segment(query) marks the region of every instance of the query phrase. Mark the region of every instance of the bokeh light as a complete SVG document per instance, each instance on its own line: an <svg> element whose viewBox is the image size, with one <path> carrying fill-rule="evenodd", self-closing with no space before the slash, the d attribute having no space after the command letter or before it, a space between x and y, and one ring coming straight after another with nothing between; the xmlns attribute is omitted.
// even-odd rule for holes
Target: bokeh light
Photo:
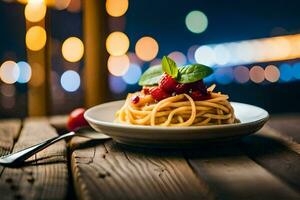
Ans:
<svg viewBox="0 0 300 200"><path fill-rule="evenodd" d="M130 65L127 71L124 75L123 77L122 75L123 80L128 84L136 84L138 81L140 77L142 72L140 66L136 64L130 64Z"/></svg>
<svg viewBox="0 0 300 200"><path fill-rule="evenodd" d="M16 1L22 4L27 4L28 2L28 0L18 0Z"/></svg>
<svg viewBox="0 0 300 200"><path fill-rule="evenodd" d="M45 29L43 27L39 26L33 26L27 31L26 36L26 44L27 48L33 51L38 51L42 49L45 46L47 38Z"/></svg>
<svg viewBox="0 0 300 200"><path fill-rule="evenodd" d="M295 63L293 66L293 70L294 78L299 79L300 79L300 63Z"/></svg>
<svg viewBox="0 0 300 200"><path fill-rule="evenodd" d="M80 86L80 77L78 73L72 70L68 70L63 73L60 80L61 85L63 88L65 90L69 92L73 92L77 90Z"/></svg>
<svg viewBox="0 0 300 200"><path fill-rule="evenodd" d="M186 64L187 60L185 55L182 53L178 51L173 51L175 52L171 52L168 56L169 57L175 61L177 65L177 66L181 66Z"/></svg>
<svg viewBox="0 0 300 200"><path fill-rule="evenodd" d="M142 60L146 61L150 61L154 59L157 55L159 50L159 47L157 42L154 38L147 36L145 37L143 37L138 40L135 46L135 51L138 57Z"/></svg>
<svg viewBox="0 0 300 200"><path fill-rule="evenodd" d="M2 84L0 87L1 94L6 97L11 97L15 95L16 91L15 86L11 84Z"/></svg>
<svg viewBox="0 0 300 200"><path fill-rule="evenodd" d="M20 74L20 71L17 65L14 61L7 61L3 63L0 68L0 78L4 83L11 84L15 83L18 79Z"/></svg>
<svg viewBox="0 0 300 200"><path fill-rule="evenodd" d="M30 4L41 4L45 2L50 2L50 0L27 0L27 3Z"/></svg>
<svg viewBox="0 0 300 200"><path fill-rule="evenodd" d="M204 45L205 46L200 46L195 52L195 59L197 63L206 65L211 66L215 65L215 56L214 51L211 47Z"/></svg>
<svg viewBox="0 0 300 200"><path fill-rule="evenodd" d="M225 85L231 83L233 80L233 72L232 68L228 67L226 68L219 68L214 72L215 74L215 80L219 83Z"/></svg>
<svg viewBox="0 0 300 200"><path fill-rule="evenodd" d="M263 82L265 77L264 74L264 69L260 66L253 66L250 70L249 74L250 76L251 81L256 82L254 83L259 83Z"/></svg>
<svg viewBox="0 0 300 200"><path fill-rule="evenodd" d="M255 51L256 53L259 48L254 48L254 44L253 46L250 42L244 41L243 41L241 42L236 43L235 48L236 46L234 53L235 51L235 56L238 61L242 63L247 63L252 61L255 60Z"/></svg>
<svg viewBox="0 0 300 200"><path fill-rule="evenodd" d="M106 10L108 14L114 17L119 17L125 14L128 8L128 0L106 0Z"/></svg>
<svg viewBox="0 0 300 200"><path fill-rule="evenodd" d="M195 10L196 11L192 11L186 16L185 21L186 26L188 29L190 31L194 33L200 33L204 32L207 28L208 24L208 20L206 16L203 12Z"/></svg>
<svg viewBox="0 0 300 200"><path fill-rule="evenodd" d="M31 78L29 82L30 85L34 87L38 87L42 85L45 81L45 70L43 66L42 66L38 63L34 63L32 64L31 65L32 69L31 67L32 73Z"/></svg>
<svg viewBox="0 0 300 200"><path fill-rule="evenodd" d="M216 45L214 48L215 60L216 64L221 65L225 65L229 63L230 61L230 53L226 47L225 45Z"/></svg>
<svg viewBox="0 0 300 200"><path fill-rule="evenodd" d="M249 69L247 67L243 66L239 66L235 68L234 69L234 74L235 80L239 83L244 83L248 82L250 78L249 75Z"/></svg>
<svg viewBox="0 0 300 200"><path fill-rule="evenodd" d="M125 82L123 81L122 77L118 77L111 75L109 75L109 84L110 90L114 93L118 94L123 92L125 91L127 87Z"/></svg>
<svg viewBox="0 0 300 200"><path fill-rule="evenodd" d="M120 56L110 56L108 59L108 69L111 74L115 76L123 76L127 71L129 67L130 63L129 57L127 55L124 55Z"/></svg>
<svg viewBox="0 0 300 200"><path fill-rule="evenodd" d="M274 58L277 60L283 60L289 57L291 53L292 49L292 45L290 44L291 40L290 42L286 37L275 37L268 40L271 44L270 45L270 49L269 47L268 52L266 49L266 53L267 52L271 53L266 55L268 55L268 60L273 60Z"/></svg>
<svg viewBox="0 0 300 200"><path fill-rule="evenodd" d="M37 22L41 20L45 17L47 8L45 4L43 3L28 3L25 7L24 13L25 15L26 20L27 20L31 22Z"/></svg>
<svg viewBox="0 0 300 200"><path fill-rule="evenodd" d="M277 82L280 76L280 72L276 66L272 65L268 65L265 69L265 79L269 81L270 82Z"/></svg>
<svg viewBox="0 0 300 200"><path fill-rule="evenodd" d="M119 56L123 55L128 51L129 45L129 40L126 34L122 32L113 32L107 37L106 44L106 48L109 54L115 56Z"/></svg>
<svg viewBox="0 0 300 200"><path fill-rule="evenodd" d="M229 63L233 65L238 65L242 63L241 60L241 58L239 56L240 52L239 54L239 46L238 42L232 42L228 43L224 43L224 44L230 53L230 59Z"/></svg>
<svg viewBox="0 0 300 200"><path fill-rule="evenodd" d="M192 64L196 62L195 57L195 53L196 51L199 47L199 45L194 45L192 46L188 49L187 54L188 61Z"/></svg>
<svg viewBox="0 0 300 200"><path fill-rule="evenodd" d="M279 66L280 74L280 80L281 80L286 82L292 80L293 76L293 70L290 64L284 63Z"/></svg>
<svg viewBox="0 0 300 200"><path fill-rule="evenodd" d="M216 64L220 66L234 66L247 64L251 63L255 63L277 61L296 59L300 58L300 34L293 34L295 35L290 35L258 39L226 43L216 44L209 44L201 46L197 49L195 53L195 59L198 63L200 58L202 63L205 62ZM202 57L200 53L196 53L202 49ZM188 56L189 58L193 56ZM210 50L213 49L213 52Z"/></svg>
<svg viewBox="0 0 300 200"><path fill-rule="evenodd" d="M70 62L75 62L79 61L82 57L84 53L84 47L83 43L79 38L75 37L70 37L64 41L62 47L62 54L65 59Z"/></svg>
<svg viewBox="0 0 300 200"><path fill-rule="evenodd" d="M57 10L61 10L66 9L70 5L72 0L17 0L17 2L24 4L39 4L44 3L48 6L51 7L55 7ZM74 0L76 1L78 0Z"/></svg>
<svg viewBox="0 0 300 200"><path fill-rule="evenodd" d="M72 0L53 0L55 1L54 4L55 8L59 10L61 10L66 9L69 5L71 1Z"/></svg>
<svg viewBox="0 0 300 200"><path fill-rule="evenodd" d="M17 63L18 69L19 67L20 74L17 80L17 82L22 83L26 83L30 80L32 72L31 69L31 67L27 62L21 61Z"/></svg>

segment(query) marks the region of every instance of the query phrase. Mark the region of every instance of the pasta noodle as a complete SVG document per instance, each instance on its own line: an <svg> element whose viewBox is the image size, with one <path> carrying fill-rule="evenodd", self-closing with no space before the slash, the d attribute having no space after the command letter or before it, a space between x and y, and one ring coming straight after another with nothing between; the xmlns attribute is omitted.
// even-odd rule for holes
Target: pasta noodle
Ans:
<svg viewBox="0 0 300 200"><path fill-rule="evenodd" d="M229 96L219 93L213 92L215 85L213 85L206 90L210 93L210 98L206 100L196 101L191 98L188 94L181 94L169 97L157 102L153 101L150 95L146 95L136 104L132 104L131 99L137 94L128 94L125 103L120 110L117 111L116 116L116 122L130 124L139 125L162 126L180 127L212 125L217 124L228 124L237 123L238 121L235 117L233 108L228 101Z"/></svg>

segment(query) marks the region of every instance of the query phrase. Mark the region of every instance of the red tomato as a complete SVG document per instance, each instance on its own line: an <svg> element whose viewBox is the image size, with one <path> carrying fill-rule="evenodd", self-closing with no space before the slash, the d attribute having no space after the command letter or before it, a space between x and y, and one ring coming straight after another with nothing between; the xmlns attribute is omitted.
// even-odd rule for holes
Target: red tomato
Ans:
<svg viewBox="0 0 300 200"><path fill-rule="evenodd" d="M84 119L84 115L85 109L83 108L78 108L74 110L70 113L70 114L68 118L67 126L68 130L73 131L81 127L88 126L88 122Z"/></svg>

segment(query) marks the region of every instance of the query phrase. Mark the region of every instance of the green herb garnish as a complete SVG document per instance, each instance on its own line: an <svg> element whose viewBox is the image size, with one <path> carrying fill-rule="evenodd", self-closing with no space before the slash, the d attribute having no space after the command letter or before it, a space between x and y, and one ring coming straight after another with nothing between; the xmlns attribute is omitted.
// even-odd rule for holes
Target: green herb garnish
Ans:
<svg viewBox="0 0 300 200"><path fill-rule="evenodd" d="M195 82L204 78L208 76L213 73L213 70L211 68L201 64L190 64L192 65L187 65L179 68L179 76L177 77L177 81L180 83L188 83Z"/></svg>
<svg viewBox="0 0 300 200"><path fill-rule="evenodd" d="M160 79L163 73L163 71L161 65L157 65L149 68L144 72L139 81L139 85L144 86L149 86L158 84L158 82Z"/></svg>
<svg viewBox="0 0 300 200"><path fill-rule="evenodd" d="M178 68L175 62L170 58L166 56L164 56L162 60L162 70L172 77L173 78L177 78L178 74Z"/></svg>
<svg viewBox="0 0 300 200"><path fill-rule="evenodd" d="M175 79L180 83L190 83L195 82L204 78L208 76L213 73L213 71L210 67L200 64L192 64L180 67L177 67L176 63L170 58L165 56L164 56L162 60L162 65L159 65L151 67L149 69L144 72L139 81L139 85L144 86L146 86L157 85L161 77L164 72L171 76Z"/></svg>

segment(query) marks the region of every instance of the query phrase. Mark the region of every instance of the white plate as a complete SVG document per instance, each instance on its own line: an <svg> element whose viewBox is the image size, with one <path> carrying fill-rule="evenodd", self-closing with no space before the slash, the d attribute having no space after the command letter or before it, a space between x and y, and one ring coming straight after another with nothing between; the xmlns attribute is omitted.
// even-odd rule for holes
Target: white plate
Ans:
<svg viewBox="0 0 300 200"><path fill-rule="evenodd" d="M115 112L124 104L124 100L121 101L116 101L99 105L89 109L85 112L84 117L95 130L110 136L116 141L120 143L138 146L154 146L165 147L196 144L200 142L203 142L219 140L226 140L241 137L256 132L265 124L269 117L268 112L261 108L251 105L241 103L231 102L231 104L234 108L236 117L242 122L237 124L216 125L193 127L170 127L150 126L130 125L117 123L113 122Z"/></svg>

